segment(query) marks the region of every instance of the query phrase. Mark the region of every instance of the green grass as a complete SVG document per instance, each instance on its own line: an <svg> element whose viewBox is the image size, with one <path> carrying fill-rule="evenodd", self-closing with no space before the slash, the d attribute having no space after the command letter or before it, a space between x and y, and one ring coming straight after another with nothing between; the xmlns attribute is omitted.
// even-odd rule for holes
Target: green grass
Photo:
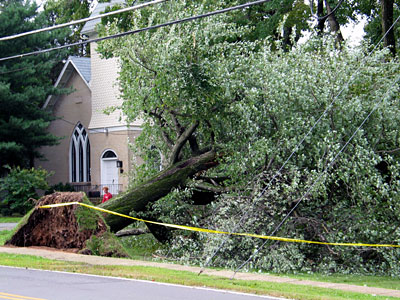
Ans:
<svg viewBox="0 0 400 300"><path fill-rule="evenodd" d="M18 223L22 218L23 217L0 217L0 223Z"/></svg>
<svg viewBox="0 0 400 300"><path fill-rule="evenodd" d="M0 246L3 246L7 239L8 239L12 236L12 232L14 231L3 230L5 231L0 231Z"/></svg>
<svg viewBox="0 0 400 300"><path fill-rule="evenodd" d="M281 276L304 280L309 280L323 282L338 283L342 283L362 286L375 287L385 288L390 289L400 290L400 281L398 277L384 276L361 275L353 274L331 274L327 275L321 274L310 274L303 273L299 274L284 274L286 275L278 274L272 274L270 275Z"/></svg>
<svg viewBox="0 0 400 300"><path fill-rule="evenodd" d="M81 273L138 279L192 286L208 287L220 289L225 289L262 295L268 295L303 300L314 300L318 299L333 300L351 299L356 300L365 300L374 299L379 300L396 298L369 295L330 289L282 283L275 283L256 281L232 280L220 277L203 275L199 276L195 273L184 271L178 271L152 267L137 266L133 267L121 266L102 266L90 265L79 263L59 261L55 261L34 256L9 254L0 253L0 264L10 266L51 270Z"/></svg>

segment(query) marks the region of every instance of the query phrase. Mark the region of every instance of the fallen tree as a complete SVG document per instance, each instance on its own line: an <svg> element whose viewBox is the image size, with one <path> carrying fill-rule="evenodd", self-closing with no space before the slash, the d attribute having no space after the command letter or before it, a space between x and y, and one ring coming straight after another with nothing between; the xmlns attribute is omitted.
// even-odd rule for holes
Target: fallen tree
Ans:
<svg viewBox="0 0 400 300"><path fill-rule="evenodd" d="M192 177L197 173L213 167L217 165L216 160L216 153L213 149L205 153L175 164L169 168L158 174L144 183L128 191L122 195L101 204L99 207L123 214L128 214L132 211L144 211L149 203L153 202L165 196L174 188L182 187L188 179ZM111 214L106 214L105 219L112 232L116 232L124 228L133 222L133 219L124 218Z"/></svg>

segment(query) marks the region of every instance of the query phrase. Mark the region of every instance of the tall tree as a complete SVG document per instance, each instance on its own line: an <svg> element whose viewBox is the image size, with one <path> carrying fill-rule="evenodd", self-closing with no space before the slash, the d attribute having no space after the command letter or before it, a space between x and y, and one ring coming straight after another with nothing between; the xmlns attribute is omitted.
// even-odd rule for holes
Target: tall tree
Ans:
<svg viewBox="0 0 400 300"><path fill-rule="evenodd" d="M66 56L64 51L63 51L0 62L0 168L7 164L11 166L33 166L35 158L39 156L37 148L41 146L52 145L57 142L57 138L49 134L45 131L52 117L41 108L48 94L56 94L60 92L54 89L50 76L52 68ZM6 36L47 26L46 15L37 12L38 6L30 1L16 0L8 1L0 0L0 36ZM65 38L65 31L38 34L0 43L0 57L6 57L40 49L50 48L63 42Z"/></svg>
<svg viewBox="0 0 400 300"><path fill-rule="evenodd" d="M260 233L268 235L294 206L321 174L321 179L280 233L285 236L323 240L359 241L382 242L398 239L399 208L396 195L400 188L395 178L399 177L398 160L398 86L392 86L398 74L398 65L386 59L384 50L365 59L365 51L351 50L344 45L341 52L336 50L334 40L312 40L287 52L263 39L247 40L255 27L232 23L232 15L222 15L211 18L150 31L102 43L98 49L106 56L118 56L121 65L120 84L123 101L122 108L129 122L139 118L144 121L142 134L135 143L145 161L153 165L150 153L155 146L163 155L165 171L159 172L147 164L139 167L136 185L122 195L104 203L102 207L124 213L138 214L171 223ZM341 262L354 260L355 253L360 266L385 270L397 260L382 256L379 250L365 251L361 256L353 250L338 250L327 247L310 247L284 244L258 253L258 268L279 270L307 270L332 266L333 271L342 267ZM204 6L183 1L167 2L161 9L149 9L135 12L126 24L138 28L205 11ZM199 258L198 263L211 254L223 237L176 232L170 248L181 259L189 248ZM246 259L257 247L251 239L232 238L225 245L219 264L234 266L238 260ZM281 167L299 142L355 73L357 77L348 86L285 166ZM380 99L385 99L382 110L373 114L334 164L329 164L366 116ZM111 215L105 218L114 231L129 224L130 220L118 219ZM119 22L107 23L107 34L117 33ZM215 197L197 197L198 192L211 191ZM206 208L199 209L199 204L208 204ZM385 92L392 87L393 94ZM372 222L366 221L367 213ZM266 193L258 196L267 187Z"/></svg>
<svg viewBox="0 0 400 300"><path fill-rule="evenodd" d="M60 24L89 17L90 13L90 9L93 4L93 0L47 0L44 4L44 13L47 17L52 26L53 25ZM67 38L67 42L72 43L77 42L83 40L80 33L85 23L81 23L76 25L72 26L71 34ZM76 46L70 50L73 54L81 56L89 56L89 45Z"/></svg>

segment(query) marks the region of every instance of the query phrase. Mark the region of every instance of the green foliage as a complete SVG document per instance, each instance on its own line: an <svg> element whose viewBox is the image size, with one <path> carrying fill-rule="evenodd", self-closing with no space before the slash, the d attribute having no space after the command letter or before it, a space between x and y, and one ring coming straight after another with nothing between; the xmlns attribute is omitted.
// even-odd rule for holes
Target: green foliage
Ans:
<svg viewBox="0 0 400 300"><path fill-rule="evenodd" d="M157 251L165 246L160 243L156 240L152 234L141 234L143 235L133 236L121 237L119 239L131 258L136 259L145 260L149 260L153 259L153 256Z"/></svg>
<svg viewBox="0 0 400 300"><path fill-rule="evenodd" d="M112 54L119 57L121 64L120 78L124 112L130 122L140 117L144 122L142 134L135 141L137 147L150 158L153 144L167 158L171 152L166 135L175 143L178 139L176 121L185 128L196 122L200 123L194 135L202 148L213 147L219 151L219 166L203 173L184 189L176 191L152 205L146 214L169 223L184 224L229 231L234 230L269 235L310 187L310 192L277 235L303 239L341 242L398 243L400 239L399 223L400 209L398 197L400 190L399 140L398 129L400 115L398 98L399 86L394 83L399 71L398 60L391 60L387 51L378 51L366 58L368 46L353 49L344 45L339 52L331 39L313 39L288 51L282 43L258 39L252 42L245 38L255 27L233 23L230 15L221 15L205 20L168 27L102 43L99 48L107 56ZM377 272L399 275L399 250L330 247L296 244L275 243L258 252L247 268L271 271ZM186 262L203 263L227 237L222 236L174 231L175 236L166 254ZM206 4L195 5L182 1L166 4L165 10L148 9L135 12L132 18L132 27L144 27L185 13L196 14L206 10ZM227 240L213 265L236 267L259 248L261 242L253 239L234 237ZM216 202L201 208L190 203L192 188L201 177L217 177L221 175L227 178L228 192L221 193ZM327 107L327 113L272 182L273 177ZM331 162L375 105L379 106L331 167ZM139 180L152 174L148 165L138 169ZM109 23L102 29L110 34L118 31L118 23ZM181 160L194 154L186 144L181 154ZM320 182L313 187L314 182L322 174ZM266 186L266 193L258 197Z"/></svg>
<svg viewBox="0 0 400 300"><path fill-rule="evenodd" d="M18 167L10 170L9 174L5 177L0 179L0 195L1 193L0 212L3 215L10 215L14 213L24 214L35 205L32 201L38 196L36 192L38 189L45 190L48 188L47 179L50 175L44 169L22 169Z"/></svg>
<svg viewBox="0 0 400 300"><path fill-rule="evenodd" d="M225 127L231 133L232 141L224 144L231 154L223 157L223 166L236 181L236 188L239 183L248 185L234 192L220 196L218 203L211 204L202 223L208 227L226 231L233 230L269 235L290 210L312 185L321 172L327 172L279 232L279 236L325 241L398 244L400 239L399 224L399 175L398 150L398 134L399 110L398 85L393 83L399 68L398 61L385 62L387 52L377 52L369 58L364 58L362 49L337 52L329 42L318 48L315 40L288 53L273 53L267 50L256 60L251 63L247 75L241 74L245 82L255 75L259 76L259 84L245 92L247 100L236 104L234 109L242 116L235 127ZM398 276L400 252L396 249L350 248L278 243L270 242L266 248L258 252L247 268L279 272L298 271L389 273ZM177 235L171 246L171 253L175 253L174 257L193 262L203 263L227 237L217 235L191 234L182 233ZM214 264L224 266L236 267L258 249L262 241L234 237L226 241ZM274 182L270 181L306 132L343 87L344 91L313 132L303 143ZM366 116L377 103L381 108L374 113L332 167L327 169L330 162ZM357 68L361 68L347 89L345 85ZM258 197L262 189L268 185L267 191L262 197ZM190 224L197 224L197 220L193 219ZM358 63L363 58L362 66Z"/></svg>
<svg viewBox="0 0 400 300"><path fill-rule="evenodd" d="M93 0L72 0L74 1L66 0L48 0L44 2L44 13L51 24L53 25L65 23L89 17L90 15L90 10L93 5ZM72 30L68 30L68 36L66 39L66 43L73 43L81 41L81 31L85 23L82 23L71 26ZM80 46L75 46L70 49L70 53L75 55L86 56L90 55L89 45L84 45Z"/></svg>
<svg viewBox="0 0 400 300"><path fill-rule="evenodd" d="M63 91L54 89L51 76L53 70L60 61L66 57L66 51L58 51L51 53L0 62L0 104L1 108L0 113L0 168L7 164L11 166L33 167L33 160L41 155L37 151L38 147L56 144L59 139L45 132L52 118L49 113L41 109L48 94L60 94ZM0 36L7 36L17 33L24 32L48 26L48 22L45 15L37 12L37 4L18 0L16 1L0 1ZM48 48L63 43L66 31L52 31L52 32L37 34L9 41L0 42L0 57L6 57L40 49ZM1 174L5 169L0 169Z"/></svg>
<svg viewBox="0 0 400 300"><path fill-rule="evenodd" d="M75 212L75 214L80 231L87 230L96 230L97 228L99 216L94 210L85 207L79 206L78 206Z"/></svg>
<svg viewBox="0 0 400 300"><path fill-rule="evenodd" d="M100 236L92 235L90 239L86 243L86 249L90 251L92 255L102 256L119 257L129 257L129 256L123 246L120 242L113 234L109 232L105 232Z"/></svg>
<svg viewBox="0 0 400 300"><path fill-rule="evenodd" d="M46 195L51 194L55 192L73 192L75 191L73 186L69 183L65 183L60 182L60 183L50 186L50 187L45 193Z"/></svg>

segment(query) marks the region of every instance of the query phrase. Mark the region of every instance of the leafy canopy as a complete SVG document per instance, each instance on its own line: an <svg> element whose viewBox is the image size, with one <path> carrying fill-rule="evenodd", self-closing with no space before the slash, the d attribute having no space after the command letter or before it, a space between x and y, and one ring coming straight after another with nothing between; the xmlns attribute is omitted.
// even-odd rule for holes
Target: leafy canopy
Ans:
<svg viewBox="0 0 400 300"><path fill-rule="evenodd" d="M256 27L234 23L228 14L138 34L102 43L99 48L105 56L117 56L121 62L120 84L123 101L122 108L130 122L139 117L144 122L142 135L134 141L146 160L155 145L166 158L171 154L170 142L173 146L179 139L176 123L186 128L198 123L195 136L200 147L213 147L219 151L219 166L188 183L182 191L175 191L148 208L166 222L257 233L268 235L307 191L311 191L278 234L282 236L328 241L382 243L398 243L400 238L399 223L399 142L398 125L400 117L397 79L399 68L398 60L391 60L387 51L378 51L366 58L366 45L356 49L345 46L339 52L331 39L314 39L289 51L278 42L273 43L260 38L252 41L240 38L249 34ZM259 252L248 268L279 271L365 271L398 274L399 250L382 249L336 248L295 244L276 244ZM182 260L202 263L210 256L225 237L175 231L168 254ZM166 20L199 13L205 10L204 5L181 1L165 4L162 8L136 11L131 19L133 29ZM254 239L230 238L214 263L219 265L236 267L259 247L260 243ZM220 193L216 201L203 208L193 205L191 198L200 178L226 176L225 192ZM334 103L312 132L303 142L272 183L271 180L308 131L334 99ZM331 162L367 115L378 104L379 108L356 134L347 148L328 169ZM118 24L110 22L103 27L103 33L118 32ZM187 143L180 156L189 157L194 153ZM142 177L152 172L144 163ZM321 173L322 181L312 186ZM266 186L266 194L258 196Z"/></svg>

